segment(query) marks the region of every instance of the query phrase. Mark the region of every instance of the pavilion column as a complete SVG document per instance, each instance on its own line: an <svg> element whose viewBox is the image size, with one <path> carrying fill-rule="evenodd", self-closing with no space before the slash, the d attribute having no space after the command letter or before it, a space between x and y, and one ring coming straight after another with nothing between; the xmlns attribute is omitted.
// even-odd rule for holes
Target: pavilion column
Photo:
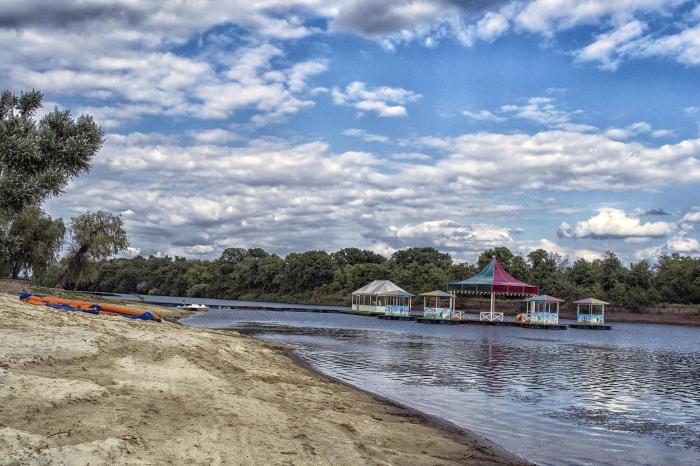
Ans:
<svg viewBox="0 0 700 466"><path fill-rule="evenodd" d="M493 291L491 292L490 309L490 319L492 322L494 318L495 304L495 296Z"/></svg>

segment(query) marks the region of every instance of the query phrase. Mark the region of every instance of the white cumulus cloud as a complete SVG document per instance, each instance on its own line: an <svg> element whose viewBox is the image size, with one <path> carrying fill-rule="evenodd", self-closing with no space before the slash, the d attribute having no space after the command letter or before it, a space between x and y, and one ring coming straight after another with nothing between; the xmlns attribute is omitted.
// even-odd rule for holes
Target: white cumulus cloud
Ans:
<svg viewBox="0 0 700 466"><path fill-rule="evenodd" d="M345 89L333 88L332 93L333 102L337 105L353 107L361 113L368 112L374 113L378 116L383 117L403 117L407 115L405 104L417 101L421 95L399 87L392 87L384 86L372 88L368 88L365 82L355 81L346 86Z"/></svg>
<svg viewBox="0 0 700 466"><path fill-rule="evenodd" d="M574 236L580 238L607 239L642 238L655 238L668 236L676 228L673 223L663 221L642 223L640 219L629 215L621 209L606 207L598 210L596 215L586 220L578 222L572 229L567 223L562 223L559 228L562 236L569 237Z"/></svg>

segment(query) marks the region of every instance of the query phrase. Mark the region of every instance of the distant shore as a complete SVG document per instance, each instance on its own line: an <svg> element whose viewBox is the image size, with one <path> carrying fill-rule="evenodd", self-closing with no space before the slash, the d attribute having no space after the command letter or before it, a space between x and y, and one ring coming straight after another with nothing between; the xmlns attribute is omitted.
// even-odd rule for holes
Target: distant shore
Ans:
<svg viewBox="0 0 700 466"><path fill-rule="evenodd" d="M630 309L611 306L606 308L606 322L611 324L618 323L637 323L671 325L681 325L700 326L700 305L689 305L669 304L665 305L648 306L638 309ZM26 281L5 279L0 279L0 292L18 292L31 287L30 283ZM518 301L501 300L497 304L497 310L508 316L514 317L517 313L521 312ZM462 301L457 307L473 314L488 309L488 300L472 299L469 307L464 306ZM325 303L315 300L311 302L287 302L284 304L324 305L335 306L349 306L349 303L336 300ZM563 319L576 320L575 310L568 309L565 304L559 316ZM198 298L187 298L196 303Z"/></svg>
<svg viewBox="0 0 700 466"><path fill-rule="evenodd" d="M162 314L166 321L159 323L66 312L21 303L13 293L0 293L0 331L5 339L0 351L0 463L134 463L323 464L398 464L423 465L446 464L527 464L476 435L312 373L286 357L287 350L233 332L195 329L172 322L187 314L176 309L132 304Z"/></svg>

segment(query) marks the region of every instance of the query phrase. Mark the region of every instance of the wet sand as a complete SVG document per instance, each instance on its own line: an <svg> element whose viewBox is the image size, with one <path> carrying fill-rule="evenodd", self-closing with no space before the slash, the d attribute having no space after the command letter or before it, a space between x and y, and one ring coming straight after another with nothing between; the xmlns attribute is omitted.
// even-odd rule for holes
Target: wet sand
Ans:
<svg viewBox="0 0 700 466"><path fill-rule="evenodd" d="M525 464L520 460L479 437L317 375L293 362L286 354L287 350L231 331L193 329L168 321L160 324L115 317L65 312L20 303L15 294L0 294L0 464L247 464L290 465L400 464L421 465L454 464ZM181 310L151 306L132 306L160 312L167 320L174 320L183 315Z"/></svg>

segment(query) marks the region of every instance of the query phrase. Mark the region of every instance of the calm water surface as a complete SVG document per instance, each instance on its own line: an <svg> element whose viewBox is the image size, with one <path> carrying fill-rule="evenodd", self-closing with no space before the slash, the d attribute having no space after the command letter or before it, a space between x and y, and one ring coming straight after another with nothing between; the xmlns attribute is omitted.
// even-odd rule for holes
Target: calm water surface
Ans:
<svg viewBox="0 0 700 466"><path fill-rule="evenodd" d="M214 310L183 320L188 325L213 328L234 328L267 340L295 344L300 355L321 372L444 419L481 434L517 454L541 465L590 464L700 465L700 328L634 324L615 324L612 331L549 331L502 327L425 325L349 315L267 311Z"/></svg>

